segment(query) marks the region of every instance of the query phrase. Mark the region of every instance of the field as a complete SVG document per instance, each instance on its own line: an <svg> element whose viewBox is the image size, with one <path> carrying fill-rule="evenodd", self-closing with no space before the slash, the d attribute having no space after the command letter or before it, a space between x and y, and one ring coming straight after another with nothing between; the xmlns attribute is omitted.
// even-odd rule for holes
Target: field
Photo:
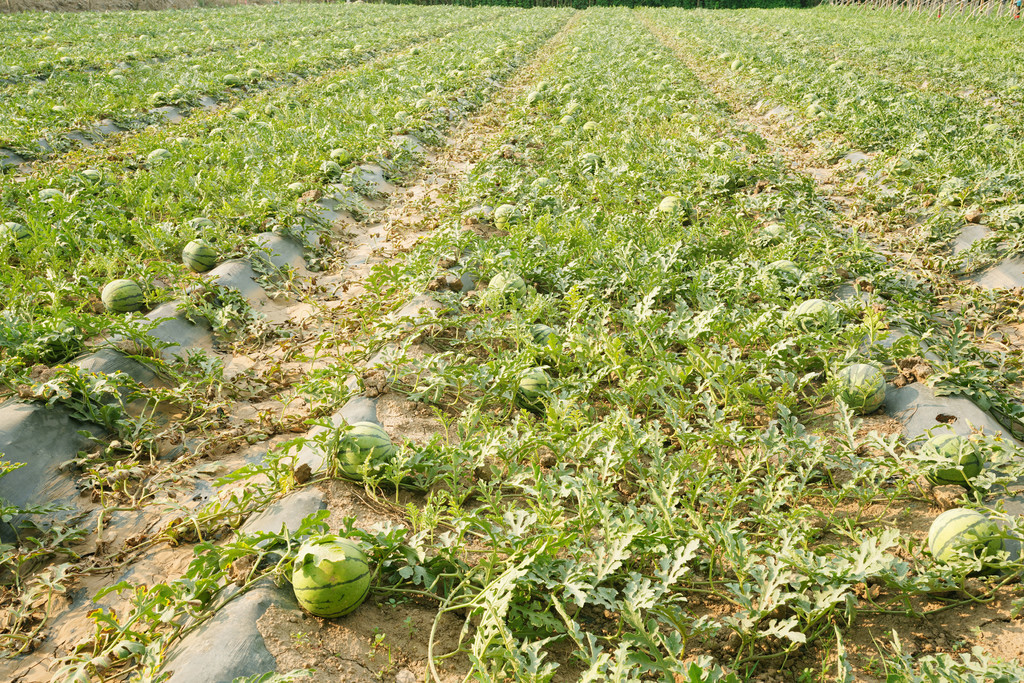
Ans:
<svg viewBox="0 0 1024 683"><path fill-rule="evenodd" d="M991 18L946 20L861 7L729 11L292 4L146 13L19 14L4 18L0 58L0 680L204 682L369 681L1017 681L1024 678L1024 521L1024 303L1024 73L1010 56L1024 54L1020 22ZM292 582L310 558L300 546L327 533L356 540L368 559L370 595L346 617L316 618L298 607ZM973 531L945 537L935 518L960 507L975 511ZM202 256L182 264L186 245Z"/></svg>

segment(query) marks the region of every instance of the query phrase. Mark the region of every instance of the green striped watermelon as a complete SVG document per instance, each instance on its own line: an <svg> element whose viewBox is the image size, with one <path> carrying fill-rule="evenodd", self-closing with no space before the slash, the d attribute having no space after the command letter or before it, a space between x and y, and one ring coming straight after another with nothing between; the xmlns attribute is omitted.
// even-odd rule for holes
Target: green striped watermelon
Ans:
<svg viewBox="0 0 1024 683"><path fill-rule="evenodd" d="M800 330L808 333L817 330L826 330L835 327L838 320L836 308L830 303L824 300L815 298L806 300L795 306L789 313L789 320Z"/></svg>
<svg viewBox="0 0 1024 683"><path fill-rule="evenodd" d="M493 308L500 308L510 304L514 305L527 294L527 286L522 277L514 273L498 273L491 278L484 296L486 306Z"/></svg>
<svg viewBox="0 0 1024 683"><path fill-rule="evenodd" d="M552 379L544 369L539 367L527 369L520 380L515 395L515 402L519 407L539 413L544 411L544 394L550 390L553 384Z"/></svg>
<svg viewBox="0 0 1024 683"><path fill-rule="evenodd" d="M931 472L927 477L934 483L942 485L958 485L970 487L969 480L979 475L983 467L983 462L979 446L969 438L952 432L946 432L929 439L922 448L922 454L930 459L941 461L949 464L944 467L939 467Z"/></svg>
<svg viewBox="0 0 1024 683"><path fill-rule="evenodd" d="M659 213L672 214L684 208L685 204L679 196L669 195L663 198L660 202L657 209Z"/></svg>
<svg viewBox="0 0 1024 683"><path fill-rule="evenodd" d="M193 271L198 272L206 272L212 269L216 265L218 258L218 253L211 244L201 239L197 239L189 242L184 248L182 252L182 262Z"/></svg>
<svg viewBox="0 0 1024 683"><path fill-rule="evenodd" d="M163 148L159 148L150 152L147 156L146 160L149 165L152 166L158 165L168 161L173 157L169 150Z"/></svg>
<svg viewBox="0 0 1024 683"><path fill-rule="evenodd" d="M307 541L300 546L292 568L292 586L299 605L309 613L322 618L334 618L347 615L357 608L369 594L371 582L371 572L367 556L356 541L332 535L324 535Z"/></svg>
<svg viewBox="0 0 1024 683"><path fill-rule="evenodd" d="M137 311L141 309L145 302L142 288L132 279L118 279L110 282L102 289L101 296L102 301L108 310L119 313Z"/></svg>
<svg viewBox="0 0 1024 683"><path fill-rule="evenodd" d="M502 204L493 212L493 220L496 227L503 228L518 221L520 214L516 206L509 204Z"/></svg>
<svg viewBox="0 0 1024 683"><path fill-rule="evenodd" d="M939 562L947 562L957 556L957 550L962 550L976 557L991 555L1001 550L1003 545L1000 531L996 523L980 512L963 508L954 508L939 515L933 522L929 530L928 545L933 557Z"/></svg>
<svg viewBox="0 0 1024 683"><path fill-rule="evenodd" d="M531 326L529 331L534 342L541 346L547 346L551 343L558 343L558 338L554 329L547 325L538 323Z"/></svg>
<svg viewBox="0 0 1024 683"><path fill-rule="evenodd" d="M365 469L372 469L393 458L396 450L389 436L379 424L365 421L353 423L340 440L337 456L342 473L352 478L361 479Z"/></svg>
<svg viewBox="0 0 1024 683"><path fill-rule="evenodd" d="M794 262L787 260L779 260L768 264L767 269L772 272L782 285L787 285L798 284L803 276L803 271Z"/></svg>
<svg viewBox="0 0 1024 683"><path fill-rule="evenodd" d="M860 415L868 414L878 410L885 401L886 391L886 384L884 375L881 370L873 366L861 363L857 363L843 368L836 374L837 396L843 400L854 412Z"/></svg>
<svg viewBox="0 0 1024 683"><path fill-rule="evenodd" d="M31 230L26 225L15 222L4 222L0 228L0 235L6 240L16 241L28 238L31 234Z"/></svg>

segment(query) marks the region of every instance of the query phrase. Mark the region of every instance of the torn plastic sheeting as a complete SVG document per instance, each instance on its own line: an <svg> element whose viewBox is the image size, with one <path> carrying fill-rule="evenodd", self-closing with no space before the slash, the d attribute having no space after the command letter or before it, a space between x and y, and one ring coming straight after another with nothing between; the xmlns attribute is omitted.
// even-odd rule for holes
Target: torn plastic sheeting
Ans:
<svg viewBox="0 0 1024 683"><path fill-rule="evenodd" d="M243 524L240 531L248 534L261 533L280 533L282 528L287 529L290 534L298 530L303 520L310 515L326 508L326 501L323 493L315 489L303 489L291 493L273 503L264 511L252 517Z"/></svg>
<svg viewBox="0 0 1024 683"><path fill-rule="evenodd" d="M263 579L256 583L249 591L226 604L208 621L199 626L172 649L163 668L163 672L172 672L166 683L222 683L240 678L263 674L277 670L277 662L266 646L256 624L271 605L294 610L299 609L290 588L278 588L271 579Z"/></svg>
<svg viewBox="0 0 1024 683"><path fill-rule="evenodd" d="M977 241L986 238L990 232L986 226L978 224L965 224L958 235L954 239L951 246L953 253L957 254L968 249Z"/></svg>
<svg viewBox="0 0 1024 683"><path fill-rule="evenodd" d="M993 267L975 275L969 276L969 280L987 289L1012 289L1024 286L1024 258L1012 257L1003 260Z"/></svg>
<svg viewBox="0 0 1024 683"><path fill-rule="evenodd" d="M119 350L110 348L104 348L75 360L74 364L89 372L110 375L120 372L124 372L141 384L149 384L155 380L156 374L153 370L142 363L131 358Z"/></svg>
<svg viewBox="0 0 1024 683"><path fill-rule="evenodd" d="M166 122L173 123L179 122L185 118L185 113L180 108L170 105L154 108L150 113L162 116Z"/></svg>
<svg viewBox="0 0 1024 683"><path fill-rule="evenodd" d="M265 232L257 235L254 240L263 250L271 264L278 268L289 267L297 270L305 268L306 264L301 246L292 241L270 232Z"/></svg>
<svg viewBox="0 0 1024 683"><path fill-rule="evenodd" d="M24 158L12 150L5 148L0 148L0 168L17 166L25 162Z"/></svg>
<svg viewBox="0 0 1024 683"><path fill-rule="evenodd" d="M374 193L378 195L395 193L396 186L388 182L385 177L383 168L374 164L365 164L360 166L356 170L356 175L362 183L366 184L372 187Z"/></svg>
<svg viewBox="0 0 1024 683"><path fill-rule="evenodd" d="M424 154L428 151L419 139L409 133L404 135L394 135L391 139L394 144L405 152L416 155L420 155Z"/></svg>
<svg viewBox="0 0 1024 683"><path fill-rule="evenodd" d="M218 285L236 290L254 306L264 304L269 300L265 292L256 280L257 276L251 265L247 260L239 259L233 259L222 263L209 272L213 282Z"/></svg>
<svg viewBox="0 0 1024 683"><path fill-rule="evenodd" d="M47 407L41 404L10 401L0 406L0 452L7 463L24 463L21 468L0 477L0 497L18 507L63 503L78 496L71 477L57 470L58 465L77 456L78 452L89 447L90 440L78 432L85 431L97 437L103 434L102 428L73 419L62 407Z"/></svg>
<svg viewBox="0 0 1024 683"><path fill-rule="evenodd" d="M969 435L973 427L983 429L986 434L997 435L1015 444L1021 445L1004 430L994 418L966 398L949 396L937 396L932 388L920 383L914 383L900 388L889 386L886 395L886 413L903 423L905 436L910 439L916 438L937 427L944 426L961 435Z"/></svg>
<svg viewBox="0 0 1024 683"><path fill-rule="evenodd" d="M105 136L122 132L125 132L127 129L117 124L111 119L103 119L94 129L97 135Z"/></svg>
<svg viewBox="0 0 1024 683"><path fill-rule="evenodd" d="M153 320L164 318L150 333L150 335L171 345L161 350L162 357L167 360L171 360L185 349L202 349L208 351L212 351L214 347L214 337L212 332L208 327L189 321L178 309L182 302L170 302L160 306L149 313L146 317Z"/></svg>

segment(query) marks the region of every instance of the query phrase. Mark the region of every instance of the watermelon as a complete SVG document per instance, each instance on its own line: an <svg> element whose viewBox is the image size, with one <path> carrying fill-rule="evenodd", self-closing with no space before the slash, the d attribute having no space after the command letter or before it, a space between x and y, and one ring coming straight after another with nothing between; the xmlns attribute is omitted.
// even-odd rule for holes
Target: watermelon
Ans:
<svg viewBox="0 0 1024 683"><path fill-rule="evenodd" d="M824 110L822 106L817 103L812 103L806 108L806 112L807 116L812 117L819 117L824 115Z"/></svg>
<svg viewBox="0 0 1024 683"><path fill-rule="evenodd" d="M551 343L558 343L558 338L554 329L547 325L538 323L531 326L530 331L531 337L536 344L543 346L547 346Z"/></svg>
<svg viewBox="0 0 1024 683"><path fill-rule="evenodd" d="M955 508L942 513L933 522L928 533L928 546L933 556L937 561L946 562L956 557L958 548L975 557L989 556L1001 550L1003 546L1000 529L996 523L980 512L963 508Z"/></svg>
<svg viewBox="0 0 1024 683"><path fill-rule="evenodd" d="M336 161L325 161L321 163L320 170L323 175L329 177L335 177L340 175L343 171L342 167Z"/></svg>
<svg viewBox="0 0 1024 683"><path fill-rule="evenodd" d="M806 300L795 306L789 313L789 320L800 330L807 333L817 330L826 330L834 327L838 321L837 309L830 303L821 299L814 298Z"/></svg>
<svg viewBox="0 0 1024 683"><path fill-rule="evenodd" d="M31 234L31 230L26 226L16 222L5 222L0 227L0 235L6 240L16 241L28 238Z"/></svg>
<svg viewBox="0 0 1024 683"><path fill-rule="evenodd" d="M528 93L527 100L527 104L531 105L535 104L542 99L541 93L536 91Z"/></svg>
<svg viewBox="0 0 1024 683"><path fill-rule="evenodd" d="M777 244L780 242L785 232L785 227L781 224L773 222L766 225L762 229L759 238L760 243L765 246L769 246Z"/></svg>
<svg viewBox="0 0 1024 683"><path fill-rule="evenodd" d="M842 368L836 375L837 396L843 400L854 412L860 415L868 414L878 410L885 401L886 391L886 384L884 375L881 370L871 365L859 363Z"/></svg>
<svg viewBox="0 0 1024 683"><path fill-rule="evenodd" d="M781 284L797 284L803 278L803 272L794 262L787 260L778 260L767 265L768 270L772 271Z"/></svg>
<svg viewBox="0 0 1024 683"><path fill-rule="evenodd" d="M361 479L364 466L368 469L372 469L393 458L396 450L389 436L379 424L372 422L355 422L340 440L339 449L336 455L342 472L352 478Z"/></svg>
<svg viewBox="0 0 1024 683"><path fill-rule="evenodd" d="M64 199L64 195L59 189L51 188L47 188L38 191L38 200L45 202L50 202L62 199Z"/></svg>
<svg viewBox="0 0 1024 683"><path fill-rule="evenodd" d="M552 379L544 369L539 367L534 367L526 371L520 380L515 393L515 404L520 407L538 413L544 411L544 393L550 390L552 385Z"/></svg>
<svg viewBox="0 0 1024 683"><path fill-rule="evenodd" d="M493 218L495 226L499 228L504 228L510 224L516 223L520 216L517 207L511 204L502 204L494 211Z"/></svg>
<svg viewBox="0 0 1024 683"><path fill-rule="evenodd" d="M137 311L144 306L144 297L141 287L132 279L117 279L108 283L102 290L101 299L108 310L119 313Z"/></svg>
<svg viewBox="0 0 1024 683"><path fill-rule="evenodd" d="M169 150L163 148L159 148L150 152L147 156L146 161L150 166L154 166L170 160L173 156Z"/></svg>
<svg viewBox="0 0 1024 683"><path fill-rule="evenodd" d="M586 133L595 133L599 130L599 125L594 121L586 121L582 127L582 131Z"/></svg>
<svg viewBox="0 0 1024 683"><path fill-rule="evenodd" d="M592 171L596 170L601 165L602 161L600 156L594 153L585 153L579 156L579 160L582 166Z"/></svg>
<svg viewBox="0 0 1024 683"><path fill-rule="evenodd" d="M737 71L741 69L744 65L741 59L736 59L731 62L730 67L731 71Z"/></svg>
<svg viewBox="0 0 1024 683"><path fill-rule="evenodd" d="M371 572L367 556L356 541L333 535L323 535L306 541L300 546L292 567L292 586L299 605L312 615L324 618L334 618L347 615L357 608L369 594L371 582Z"/></svg>
<svg viewBox="0 0 1024 683"><path fill-rule="evenodd" d="M576 118L570 115L564 115L559 121L560 126L570 126L575 123Z"/></svg>
<svg viewBox="0 0 1024 683"><path fill-rule="evenodd" d="M518 274L512 273L507 274L499 273L491 278L484 296L487 304L492 308L501 307L507 304L515 304L520 299L526 296L528 290L525 281Z"/></svg>
<svg viewBox="0 0 1024 683"><path fill-rule="evenodd" d="M233 74L227 74L223 77L223 81L226 86L233 87L241 86L243 82L241 77L237 75Z"/></svg>
<svg viewBox="0 0 1024 683"><path fill-rule="evenodd" d="M258 70L254 68L249 68L246 73L246 76L248 79L253 81L258 80L262 77L262 73Z"/></svg>
<svg viewBox="0 0 1024 683"><path fill-rule="evenodd" d="M969 480L979 475L983 467L983 460L978 445L969 438L950 431L929 438L922 448L922 454L930 459L944 462L951 466L937 467L927 476L934 484L970 486Z"/></svg>
<svg viewBox="0 0 1024 683"><path fill-rule="evenodd" d="M100 171L96 169L84 169L81 174L84 179L91 183L97 183L102 179L102 175Z"/></svg>
<svg viewBox="0 0 1024 683"><path fill-rule="evenodd" d="M684 204L681 198L677 196L668 195L661 200L658 206L658 213L674 213L680 209Z"/></svg>
<svg viewBox="0 0 1024 683"><path fill-rule="evenodd" d="M550 188L552 184L551 180L545 177L538 177L531 183L531 187L535 190L544 190Z"/></svg>
<svg viewBox="0 0 1024 683"><path fill-rule="evenodd" d="M189 227L193 230L200 230L215 227L215 223L207 217L197 217L189 220Z"/></svg>
<svg viewBox="0 0 1024 683"><path fill-rule="evenodd" d="M339 164L348 164L353 160L354 156L351 152L343 148L336 148L331 150L330 155L331 159Z"/></svg>
<svg viewBox="0 0 1024 683"><path fill-rule="evenodd" d="M218 258L218 253L211 244L201 239L197 239L189 242L182 251L182 262L193 271L198 272L205 272L210 270L216 265Z"/></svg>
<svg viewBox="0 0 1024 683"><path fill-rule="evenodd" d="M565 107L564 112L566 115L573 116L582 111L583 107L579 102L572 101Z"/></svg>

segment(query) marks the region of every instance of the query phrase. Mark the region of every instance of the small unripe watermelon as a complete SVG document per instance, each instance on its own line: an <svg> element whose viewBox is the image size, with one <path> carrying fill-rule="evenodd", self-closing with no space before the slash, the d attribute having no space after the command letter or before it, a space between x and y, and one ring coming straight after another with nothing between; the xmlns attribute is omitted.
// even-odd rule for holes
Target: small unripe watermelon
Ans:
<svg viewBox="0 0 1024 683"><path fill-rule="evenodd" d="M144 297L142 289L133 279L116 279L107 284L101 291L101 299L108 310L119 313L137 311L144 306Z"/></svg>
<svg viewBox="0 0 1024 683"><path fill-rule="evenodd" d="M364 465L371 469L393 458L396 450L389 436L379 424L372 422L365 421L353 423L341 440L337 456L341 471L346 475L356 479L361 478Z"/></svg>
<svg viewBox="0 0 1024 683"><path fill-rule="evenodd" d="M602 161L601 157L595 153L588 153L590 152L580 155L579 160L582 166L592 171L596 170L601 165Z"/></svg>
<svg viewBox="0 0 1024 683"><path fill-rule="evenodd" d="M537 345L545 346L549 346L549 340L553 340L557 344L558 338L554 329L547 325L538 323L530 326L530 333L533 340Z"/></svg>
<svg viewBox="0 0 1024 683"><path fill-rule="evenodd" d="M494 223L496 227L503 228L510 224L515 223L519 217L519 212L516 206L509 204L501 204L494 212L493 217Z"/></svg>
<svg viewBox="0 0 1024 683"><path fill-rule="evenodd" d="M978 445L969 438L952 432L945 432L929 439L922 448L922 454L932 459L944 461L951 466L937 468L927 477L934 483L942 485L956 485L969 486L969 480L979 475L983 467L983 461Z"/></svg>
<svg viewBox="0 0 1024 683"><path fill-rule="evenodd" d="M992 555L1001 550L1003 545L1000 532L996 523L980 512L963 508L954 508L939 515L933 522L929 530L928 545L933 557L939 562L947 562L955 557L958 548L976 557Z"/></svg>
<svg viewBox="0 0 1024 683"><path fill-rule="evenodd" d="M768 264L767 268L772 271L782 284L797 284L803 276L803 271L794 262L787 260L780 260Z"/></svg>
<svg viewBox="0 0 1024 683"><path fill-rule="evenodd" d="M835 307L829 302L816 298L806 300L797 305L790 313L790 319L797 328L804 332L811 332L815 330L822 330L834 327L838 319Z"/></svg>
<svg viewBox="0 0 1024 683"><path fill-rule="evenodd" d="M237 75L233 74L226 74L223 78L224 84L230 87L236 87L242 85L243 81L242 78Z"/></svg>
<svg viewBox="0 0 1024 683"><path fill-rule="evenodd" d="M343 171L342 167L335 161L325 161L321 163L320 169L322 174L328 177L335 177L341 174Z"/></svg>
<svg viewBox="0 0 1024 683"><path fill-rule="evenodd" d="M544 410L543 394L551 389L552 379L545 370L539 367L534 367L526 371L519 382L515 395L515 403L520 407L538 413Z"/></svg>
<svg viewBox="0 0 1024 683"><path fill-rule="evenodd" d="M594 121L586 121L582 127L582 131L586 133L595 133L599 130L599 125Z"/></svg>
<svg viewBox="0 0 1024 683"><path fill-rule="evenodd" d="M0 236L5 240L11 240L16 241L28 238L31 234L31 230L25 225L14 222L4 222L0 228Z"/></svg>
<svg viewBox="0 0 1024 683"><path fill-rule="evenodd" d="M332 535L325 535L308 540L302 544L293 563L292 576L292 586L299 605L309 613L322 618L334 618L347 615L358 607L369 594L371 573L367 556L356 541Z"/></svg>
<svg viewBox="0 0 1024 683"><path fill-rule="evenodd" d="M660 213L671 214L681 210L685 207L685 202L680 197L672 195L668 195L661 200L658 206L658 212Z"/></svg>
<svg viewBox="0 0 1024 683"><path fill-rule="evenodd" d="M867 364L857 363L843 368L836 374L837 394L854 412L860 415L864 415L874 412L884 403L886 394L886 385L884 375L878 368Z"/></svg>
<svg viewBox="0 0 1024 683"><path fill-rule="evenodd" d="M501 307L509 303L513 304L526 295L527 291L527 286L523 278L516 274L503 274L499 273L492 277L488 285L485 295L487 304L492 307Z"/></svg>
<svg viewBox="0 0 1024 683"><path fill-rule="evenodd" d="M173 156L169 150L163 148L159 148L152 151L148 154L146 159L148 164L152 166L160 164L170 160Z"/></svg>
<svg viewBox="0 0 1024 683"><path fill-rule="evenodd" d="M201 239L197 239L189 242L184 248L182 252L182 262L193 271L198 272L206 272L212 269L216 265L218 258L218 254L215 248L209 243Z"/></svg>

